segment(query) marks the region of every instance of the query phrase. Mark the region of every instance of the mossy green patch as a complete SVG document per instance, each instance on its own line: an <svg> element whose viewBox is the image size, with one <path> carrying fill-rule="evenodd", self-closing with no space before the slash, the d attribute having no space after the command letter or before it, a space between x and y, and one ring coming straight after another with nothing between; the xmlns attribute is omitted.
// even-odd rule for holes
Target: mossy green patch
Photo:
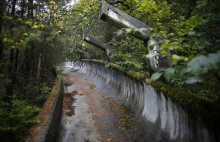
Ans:
<svg viewBox="0 0 220 142"><path fill-rule="evenodd" d="M175 102L180 105L193 115L199 117L203 119L205 123L209 123L207 124L215 129L215 125L218 125L216 120L220 118L220 116L219 109L220 111L219 96L220 96L217 90L207 90L207 86L199 86L198 84L192 85L187 85L177 86L169 84L169 85L166 84L161 81L157 81L155 82L151 82L151 84L158 92L162 92L165 96L170 98Z"/></svg>

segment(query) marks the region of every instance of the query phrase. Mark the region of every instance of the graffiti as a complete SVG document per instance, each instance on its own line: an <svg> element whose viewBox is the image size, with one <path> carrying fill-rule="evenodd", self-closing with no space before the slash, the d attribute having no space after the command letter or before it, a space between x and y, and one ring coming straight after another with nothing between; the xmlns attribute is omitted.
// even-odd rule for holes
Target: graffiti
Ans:
<svg viewBox="0 0 220 142"><path fill-rule="evenodd" d="M154 59L155 68L158 68L159 64L159 56L155 56ZM158 54L160 52L158 50L154 49L153 52L153 54Z"/></svg>
<svg viewBox="0 0 220 142"><path fill-rule="evenodd" d="M113 79L116 79L117 81L117 74L118 73L114 72L112 74Z"/></svg>
<svg viewBox="0 0 220 142"><path fill-rule="evenodd" d="M159 47L156 41L152 39L148 41L148 46L147 44L148 48L148 52L149 54L153 54L154 56L150 58L150 63L151 67L154 71L158 70L159 66L159 56L156 54L159 54ZM150 49L150 46L153 46L153 49Z"/></svg>

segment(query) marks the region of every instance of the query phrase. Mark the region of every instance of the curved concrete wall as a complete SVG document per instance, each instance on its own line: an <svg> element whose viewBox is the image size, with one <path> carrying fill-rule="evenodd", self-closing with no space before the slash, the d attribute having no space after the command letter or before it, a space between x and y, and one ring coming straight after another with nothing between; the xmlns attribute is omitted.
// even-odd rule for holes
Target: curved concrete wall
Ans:
<svg viewBox="0 0 220 142"><path fill-rule="evenodd" d="M182 108L177 104L160 92L157 92L152 86L148 85L144 82L136 81L132 79L127 75L119 71L109 68L107 68L103 65L95 63L89 62L72 62L66 63L76 69L80 72L96 80L101 80L102 87L105 88L111 87L110 91L115 92L114 94L121 99L125 105L129 107L134 111L135 115L135 119L141 126L145 128L145 132L144 136L148 141L153 142L161 142L165 141L180 142L208 142L215 141L213 137L211 132L202 124L199 118L194 118L187 113L187 111Z"/></svg>

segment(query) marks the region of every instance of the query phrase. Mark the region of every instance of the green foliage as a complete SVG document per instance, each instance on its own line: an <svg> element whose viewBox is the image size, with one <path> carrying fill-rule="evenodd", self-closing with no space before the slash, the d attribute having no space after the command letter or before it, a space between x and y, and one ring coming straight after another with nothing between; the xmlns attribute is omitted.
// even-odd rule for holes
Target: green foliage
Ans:
<svg viewBox="0 0 220 142"><path fill-rule="evenodd" d="M35 123L37 122L36 114L38 113L40 109L34 106L31 106L28 102L24 100L19 100L15 98L17 97L13 97L12 100L11 104L9 103L5 103L5 102L1 100L0 103L0 120L2 125L0 127L0 137L5 139L3 140L6 141L11 141L9 140L17 141L21 141L22 138L23 140L23 133L25 133L28 127L29 127Z"/></svg>
<svg viewBox="0 0 220 142"><path fill-rule="evenodd" d="M173 84L174 85L167 85L160 81L151 82L151 85L157 90L162 92L174 101L176 102L183 107L194 114L194 115L199 116L217 132L218 132L218 128L219 124L218 121L220 108L219 105L219 95L220 97L219 90L219 85L214 77L210 75L206 77L205 82L207 83L195 83L192 85L187 85L182 82L181 81L176 79ZM217 122L215 123L212 122Z"/></svg>
<svg viewBox="0 0 220 142"><path fill-rule="evenodd" d="M219 72L220 58L220 52L216 53L211 53L207 55L209 56L206 56L202 55L197 57L193 59L189 62L188 61L187 68L187 72L192 74L193 75L197 76L198 75L203 75L207 73L212 71L213 72L217 73Z"/></svg>
<svg viewBox="0 0 220 142"><path fill-rule="evenodd" d="M158 72L154 73L151 77L151 80L156 80L161 77L162 73L163 72Z"/></svg>
<svg viewBox="0 0 220 142"><path fill-rule="evenodd" d="M103 61L104 59L109 61L104 63L107 67L114 67L119 70L127 73L136 79L142 80L151 73L151 79L152 80L159 80L157 81L152 81L151 85L190 111L199 116L208 123L216 130L218 131L219 127L218 119L220 118L219 111L219 98L220 64L219 46L220 44L220 19L220 1L216 0L194 0L190 1L178 0L171 1L165 0L125 0L118 3L114 0L105 0L124 12L145 23L151 27L150 29L140 29L141 30L146 31L150 30L151 35L150 39L161 39L158 42L160 49L159 57L169 56L171 65L167 68L162 69L152 74L149 69L146 62L147 57L152 57L156 55L151 54L147 55L147 48L143 46L143 42L129 35L131 33L136 31L131 28L116 29L110 26L106 23L101 23L98 21L94 21L89 15L90 12L88 7L84 10L83 3L94 6L95 5L99 6L101 2L89 0L87 1L83 1L77 6L78 10L85 11L87 12L81 15L87 15L87 19L81 22L81 32L87 32L98 39L107 43L115 48L110 53L111 56L107 59L102 57L97 58ZM75 41L80 41L79 35ZM210 124L211 120L215 120L213 124ZM92 47L86 43L85 46ZM96 51L99 49L91 48Z"/></svg>
<svg viewBox="0 0 220 142"><path fill-rule="evenodd" d="M132 14L138 17L144 16L144 21L148 23L152 28L151 34L151 38L163 38L164 40L160 43L161 55L167 55L167 50L170 50L172 55L172 72L170 68L165 71L161 70L164 74L165 78L169 81L177 76L181 77L183 81L184 79L189 77L189 73L191 77L191 83L194 83L198 81L202 81L205 75L211 73L216 74L216 69L219 70L219 58L216 57L219 56L219 40L218 35L219 28L216 27L219 22L218 18L220 13L217 7L220 3L216 1L212 1L200 0L196 2L189 3L185 3L180 1L174 1L171 3L167 1L155 0L145 1L141 1L137 0L135 5L136 5L137 10ZM211 60L215 60L215 65L211 64ZM189 9L186 9L183 5L188 5ZM213 33L210 32L212 29Z"/></svg>
<svg viewBox="0 0 220 142"><path fill-rule="evenodd" d="M199 56L194 58L189 62L187 64L185 68L179 67L174 68L170 68L163 70L160 71L159 74L162 75L161 73L162 73L166 80L172 82L178 78L180 78L181 77L184 82L188 84L193 84L197 82L203 82L206 74L212 74L218 77L219 77L220 58L220 56L219 52L215 53L211 53L206 56L202 55ZM175 58L177 62L183 59L180 57L175 57ZM152 78L154 79L152 80L156 80L159 78L153 78L154 74L153 74ZM156 72L155 74L157 74Z"/></svg>
<svg viewBox="0 0 220 142"><path fill-rule="evenodd" d="M37 100L39 106L42 106L43 104L47 99L50 93L51 89L52 88L48 87L49 86L45 83L42 83L39 88L40 88L39 94Z"/></svg>
<svg viewBox="0 0 220 142"><path fill-rule="evenodd" d="M58 5L53 1L47 1L43 0L34 2L37 5L32 6L31 1L16 1L15 5L9 1L0 4L0 69L0 120L2 124L0 128L0 138L4 141L23 141L24 136L30 127L32 125L37 121L36 117L37 113L47 98L51 89L51 87L55 78L55 71L54 67L64 60L66 56L67 51L66 47L69 40L65 38L70 35L62 36L61 35L70 29L65 29L66 21L69 17L64 15L60 10L60 5ZM12 13L13 6L16 7L14 13ZM48 7L46 11L44 7Z"/></svg>
<svg viewBox="0 0 220 142"><path fill-rule="evenodd" d="M192 83L201 82L204 80L204 76L210 73L216 75L219 79L219 73L216 71L219 70L219 59L217 58L219 55L219 27L215 24L219 23L219 11L217 5L220 3L216 1L208 1L204 0L194 1L188 3L183 1L173 1L153 0L144 1L138 0L133 1L127 0L119 4L114 4L115 0L106 2L112 2L112 4L125 12L146 23L153 28L144 30L151 30L151 39L164 39L158 43L160 46L160 51L159 56L168 55L168 49L171 53L171 57L172 66L167 69L163 69L159 71L160 76L155 77L155 75L153 75L152 79L159 79L158 77L164 76L164 77L168 82L172 82L176 80L185 81L185 83ZM102 40L101 36L106 37L105 35L111 35L112 39L106 38L108 43L115 48L111 53L110 61L131 70L138 71L145 71L145 74L149 74L148 68L145 62L147 51L142 42L128 35L128 34L136 31L132 28L123 28L119 30L114 30L114 28L111 30L104 28L101 23L92 20L89 14L100 6L100 2L91 0L87 1L82 0L72 9L77 11L76 16L79 16L81 20L80 25L83 31L88 32ZM79 11L83 11L81 15L77 12ZM86 20L83 16L87 16ZM95 30L95 33L90 31ZM209 62L207 63L200 63L202 62ZM86 46L90 46L87 43ZM213 31L211 34L210 30ZM120 39L119 41L115 39ZM214 59L216 63L213 62Z"/></svg>

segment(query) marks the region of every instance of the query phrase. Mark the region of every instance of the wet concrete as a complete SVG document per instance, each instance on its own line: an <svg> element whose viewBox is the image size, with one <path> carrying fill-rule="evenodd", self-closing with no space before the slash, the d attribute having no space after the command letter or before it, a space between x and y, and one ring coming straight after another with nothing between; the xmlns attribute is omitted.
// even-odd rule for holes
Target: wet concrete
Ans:
<svg viewBox="0 0 220 142"><path fill-rule="evenodd" d="M64 107L63 111L60 141L65 142L110 142L108 141L115 142L126 142L141 141L142 136L142 131L138 129L132 121L129 113L125 115L123 111L123 107L115 101L115 98L108 94L108 92L103 91L100 86L102 86L101 82L95 81L77 72L72 72L69 70L64 70L64 78L69 86L66 86L65 93L64 95L70 93L75 92L74 96L73 96L75 100L72 104L74 111L74 115L71 116L67 115L68 109L67 111ZM124 123L128 123L121 119L122 114L127 119L128 117L129 123L127 128Z"/></svg>
<svg viewBox="0 0 220 142"><path fill-rule="evenodd" d="M74 110L75 114L76 115L69 116L65 113L69 111L65 109L63 111L63 117L62 122L63 128L62 141L64 142L68 142L72 141L77 142L82 142L88 139L92 141L96 141L101 138L100 134L96 131L95 132L95 127L93 123L91 123L92 119L92 115L90 111L89 113L89 107L87 103L85 103L86 101L86 96L75 95L74 98L76 100L73 105L76 106ZM67 88L68 92L73 92L69 90L75 90L72 88L75 88L75 85L73 85Z"/></svg>

